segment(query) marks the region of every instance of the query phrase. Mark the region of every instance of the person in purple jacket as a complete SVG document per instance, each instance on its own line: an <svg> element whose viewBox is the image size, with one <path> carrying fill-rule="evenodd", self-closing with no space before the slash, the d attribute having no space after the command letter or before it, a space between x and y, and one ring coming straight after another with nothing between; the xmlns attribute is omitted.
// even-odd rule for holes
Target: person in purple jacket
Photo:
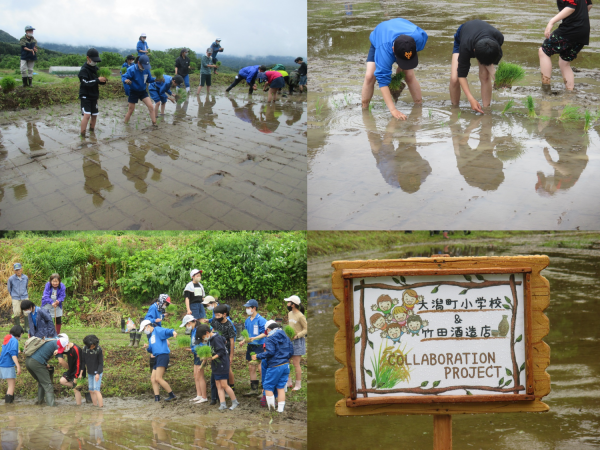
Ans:
<svg viewBox="0 0 600 450"><path fill-rule="evenodd" d="M57 273L53 273L46 284L42 297L42 308L48 312L52 318L55 318L55 325L56 333L60 334L63 312L63 303L66 297L66 290L65 286L61 281L60 275Z"/></svg>

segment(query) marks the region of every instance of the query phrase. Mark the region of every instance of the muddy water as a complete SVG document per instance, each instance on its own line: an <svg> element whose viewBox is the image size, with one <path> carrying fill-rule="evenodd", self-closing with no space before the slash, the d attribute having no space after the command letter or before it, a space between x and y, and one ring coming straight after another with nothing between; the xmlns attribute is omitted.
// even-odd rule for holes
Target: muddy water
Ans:
<svg viewBox="0 0 600 450"><path fill-rule="evenodd" d="M471 228L552 229L595 228L600 218L597 171L600 167L600 122L596 122L585 134L583 121L563 122L557 120L565 105L576 105L595 112L600 107L600 36L592 31L590 46L586 46L572 65L577 69L575 93L564 93L555 57L554 64L552 95L542 95L537 52L548 20L557 13L553 2L477 1L456 2L427 0L419 2L328 2L312 0L309 4L309 42L311 70L309 101L309 188L308 195L309 229L350 229ZM459 24L475 18L484 19L500 29L506 38L503 46L504 60L523 65L527 76L510 89L494 90L492 105L483 116L472 112L463 94L460 108L451 108L448 88L453 36ZM409 119L405 122L392 120L376 85L371 111L362 112L360 100L371 31L379 22L396 17L408 18L425 30L429 37L416 72L423 92L424 106L414 106L407 89L395 104ZM527 117L523 101L528 94L534 97L538 119ZM468 78L475 97L480 98L478 68L474 65ZM592 30L598 29L600 11L593 8L591 14ZM505 116L500 113L511 98L516 104Z"/></svg>
<svg viewBox="0 0 600 450"><path fill-rule="evenodd" d="M5 112L0 115L0 228L6 229L303 229L306 225L306 97L302 95L289 96L272 105L266 105L266 97L262 92L250 97L240 92L224 95L221 89L178 104L167 103L165 115L160 117L158 129L152 128L146 106L139 104L128 126L123 123L127 105L126 99L100 102L100 114L95 132L84 139L79 138L80 115L76 104L13 113Z"/></svg>
<svg viewBox="0 0 600 450"><path fill-rule="evenodd" d="M529 449L536 450L567 449L596 449L600 447L600 361L597 356L600 340L596 319L600 313L600 304L597 300L600 270L600 250L553 249L524 245L512 247L495 245L492 252L489 242L484 246L450 246L410 248L382 253L343 255L309 261L309 318L314 343L311 349L311 364L309 368L309 440L311 448L316 441L319 449L354 448L358 437L371 448L427 449L433 446L433 422L430 416L335 417L334 405L341 397L335 390L334 373L341 366L334 360L332 345L336 328L332 321L333 307L338 303L330 292L331 261L346 259L366 259L403 258L409 256L427 256L442 252L455 256L542 254L550 255L550 267L543 272L551 287L551 304L546 313L550 320L550 333L544 340L551 346L551 363L547 370L551 377L551 393L543 400L551 407L548 413L467 415L453 415L453 442L456 449Z"/></svg>
<svg viewBox="0 0 600 450"><path fill-rule="evenodd" d="M0 407L2 418L0 422L0 443L3 450L29 449L34 450L57 449L86 449L91 448L114 449L137 449L141 448L164 449L282 449L299 450L307 448L306 439L306 427L296 423L274 421L271 425L268 420L257 418L253 421L228 418L226 413L217 413L210 417L187 414L175 416L163 413L165 408L156 407L151 401L142 402L131 400L138 407L137 411L124 401L120 407L111 407L109 398L103 411L89 405L52 408L29 405L13 405Z"/></svg>

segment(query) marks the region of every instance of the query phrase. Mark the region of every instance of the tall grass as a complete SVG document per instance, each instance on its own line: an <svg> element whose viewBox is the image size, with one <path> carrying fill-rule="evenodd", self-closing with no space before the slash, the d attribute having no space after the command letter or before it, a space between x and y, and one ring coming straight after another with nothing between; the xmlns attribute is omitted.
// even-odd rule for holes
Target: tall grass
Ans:
<svg viewBox="0 0 600 450"><path fill-rule="evenodd" d="M512 86L512 84L524 78L525 74L525 70L520 66L516 64L501 61L498 66L495 75L495 88L510 87Z"/></svg>

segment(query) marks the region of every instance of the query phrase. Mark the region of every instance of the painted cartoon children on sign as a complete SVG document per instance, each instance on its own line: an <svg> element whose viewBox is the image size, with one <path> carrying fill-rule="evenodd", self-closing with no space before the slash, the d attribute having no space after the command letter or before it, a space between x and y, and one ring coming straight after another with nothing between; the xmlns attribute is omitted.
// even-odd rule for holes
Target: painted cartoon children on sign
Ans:
<svg viewBox="0 0 600 450"><path fill-rule="evenodd" d="M355 380L357 396L437 396L526 394L526 369L525 323L526 300L523 273L493 273L466 275L447 275L424 276L378 277L353 280L354 342L356 363ZM370 316L367 329L368 310L376 312Z"/></svg>

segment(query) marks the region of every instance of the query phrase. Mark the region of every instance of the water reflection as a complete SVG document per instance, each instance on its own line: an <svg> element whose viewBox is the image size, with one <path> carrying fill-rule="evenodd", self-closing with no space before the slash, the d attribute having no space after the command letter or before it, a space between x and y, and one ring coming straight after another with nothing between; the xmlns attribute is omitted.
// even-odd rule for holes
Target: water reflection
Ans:
<svg viewBox="0 0 600 450"><path fill-rule="evenodd" d="M197 126L207 131L208 126L214 127L216 126L215 119L219 116L213 112L213 109L216 104L216 100L213 94L212 100L208 92L205 97L203 103L200 96L197 96L198 104L198 110L197 114L198 120Z"/></svg>
<svg viewBox="0 0 600 450"><path fill-rule="evenodd" d="M83 159L84 191L92 196L92 201L95 207L101 207L105 199L101 191L104 190L110 192L113 190L114 185L110 182L107 171L103 169L101 164L100 155L96 149L84 151Z"/></svg>
<svg viewBox="0 0 600 450"><path fill-rule="evenodd" d="M44 149L44 142L41 138L36 124L32 122L28 122L26 129L26 134L29 147L30 151L38 151Z"/></svg>
<svg viewBox="0 0 600 450"><path fill-rule="evenodd" d="M126 176L127 180L133 183L137 191L143 194L147 192L148 186L146 179L151 169L152 171L151 179L154 181L160 181L162 169L157 168L151 163L146 161L146 156L151 148L148 144L137 145L134 138L128 140L129 160L129 166L124 166L122 169L122 173Z"/></svg>
<svg viewBox="0 0 600 450"><path fill-rule="evenodd" d="M260 112L259 118L259 122L255 126L260 132L267 133L272 133L276 131L280 124L279 118L282 114L282 111L278 109L275 104L268 104L263 107Z"/></svg>
<svg viewBox="0 0 600 450"><path fill-rule="evenodd" d="M372 153L375 158L377 167L385 181L393 187L400 187L404 192L411 193L417 192L421 185L432 172L431 166L420 154L417 150L416 131L421 127L415 119L422 115L422 105L415 105L408 117L411 124L407 127L393 117L389 122L382 137L378 130L375 119L368 110L363 110L363 119ZM400 133L400 137L394 137L396 132ZM393 146L396 140L397 147Z"/></svg>

